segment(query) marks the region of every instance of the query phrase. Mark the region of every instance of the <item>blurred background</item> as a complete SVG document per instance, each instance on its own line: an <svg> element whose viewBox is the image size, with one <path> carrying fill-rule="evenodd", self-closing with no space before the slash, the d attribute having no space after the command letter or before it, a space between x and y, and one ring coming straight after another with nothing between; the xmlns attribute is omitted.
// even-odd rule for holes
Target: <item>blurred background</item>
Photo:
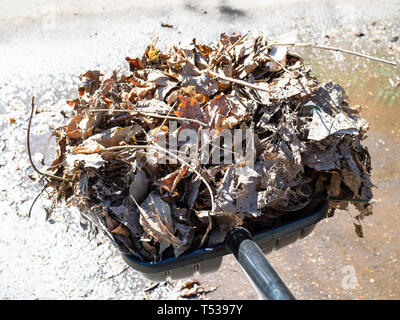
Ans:
<svg viewBox="0 0 400 320"><path fill-rule="evenodd" d="M271 38L296 30L300 41L310 41L360 52L400 63L400 1L351 0L256 1L196 1L93 1L1 0L0 20L0 299L142 299L177 298L179 283L162 283L152 290L144 292L151 284L133 270L127 269L118 252L100 235L91 241L80 226L74 209L63 206L55 208L53 217L45 223L46 211L51 204L44 196L37 203L29 220L27 216L32 202L40 190L39 185L28 178L33 172L27 158L25 138L31 98L35 94L38 110L32 124L32 148L36 163L49 165L53 157L55 142L49 130L65 123L72 110L64 101L77 96L78 76L90 69L97 69L106 74L116 69L129 72L125 57L141 56L146 46L157 36L160 50L167 44L197 38L198 43L216 43L220 33L266 32ZM338 53L305 48L297 49L312 66L314 73L321 82L334 81L342 85L350 98L350 104L362 106L362 115L370 124L369 138L365 141L372 157L375 206L374 215L363 220L364 238L360 239L355 234L351 216L355 211L337 211L334 217L321 222L309 237L281 250L268 255L269 260L298 299L400 299L400 198L398 194L400 179L400 75L399 68L364 59ZM217 287L205 299L257 299L257 295L233 257L226 257L219 272L203 276L200 280L208 287Z"/></svg>

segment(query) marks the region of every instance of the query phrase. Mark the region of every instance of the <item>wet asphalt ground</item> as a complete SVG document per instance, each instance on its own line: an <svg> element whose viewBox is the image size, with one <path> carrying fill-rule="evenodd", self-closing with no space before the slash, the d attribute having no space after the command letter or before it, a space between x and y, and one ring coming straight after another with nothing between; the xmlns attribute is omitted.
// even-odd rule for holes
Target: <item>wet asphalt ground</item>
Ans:
<svg viewBox="0 0 400 320"><path fill-rule="evenodd" d="M199 42L209 43L216 40L221 32L265 31L273 37L297 29L300 41L310 41L350 49L400 62L400 1L287 1L280 5L272 1L148 1L133 6L119 0L109 4L104 1L35 1L15 1L6 5L0 17L0 299L16 299L110 299L177 298L179 283L162 284L147 294L142 291L151 283L126 266L114 248L101 235L92 240L79 225L78 213L72 208L57 207L49 221L45 223L46 209L51 203L43 197L38 201L31 218L27 218L29 207L41 188L27 177L33 173L27 158L25 138L31 96L35 94L39 111L33 120L32 145L36 163L50 164L53 156L54 139L49 135L50 129L67 122L61 111L69 116L71 111L64 101L76 96L77 77L88 69L100 69L104 74L116 69L128 71L124 58L140 56L148 43L157 36L159 47L172 42L189 41L195 36ZM371 61L335 53L306 49L299 50L312 65L314 72L321 81L336 81L344 86L353 105L357 104L363 107L362 115L372 124L366 143L372 156L376 203L374 216L365 218L363 240L356 237L350 215L355 212L338 212L333 218L320 222L310 237L268 255L269 260L298 299L400 299L400 234L400 199L397 191L400 187L399 148L400 141L399 88L393 88L389 81L400 77L399 69ZM205 286L219 288L205 297L219 299L257 299L256 295L243 272L232 257L226 257L218 273L202 276ZM173 28L161 27L169 23Z"/></svg>

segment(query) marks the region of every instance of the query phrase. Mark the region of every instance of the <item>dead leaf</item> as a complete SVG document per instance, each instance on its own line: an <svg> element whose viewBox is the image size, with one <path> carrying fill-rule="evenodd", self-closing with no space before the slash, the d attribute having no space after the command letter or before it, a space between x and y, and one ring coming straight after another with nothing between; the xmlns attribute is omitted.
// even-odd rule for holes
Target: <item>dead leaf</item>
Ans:
<svg viewBox="0 0 400 320"><path fill-rule="evenodd" d="M186 281L182 284L180 291L181 290L180 296L183 298L189 298L199 296L203 296L208 293L215 291L218 287L209 288L205 287L199 280L195 279L191 279Z"/></svg>
<svg viewBox="0 0 400 320"><path fill-rule="evenodd" d="M207 105L206 111L208 115L210 129L216 129L218 133L223 127L223 124L227 117L231 109L231 107L228 100L227 99L224 95L219 95L213 99L208 106Z"/></svg>
<svg viewBox="0 0 400 320"><path fill-rule="evenodd" d="M83 136L83 132L82 131L79 127L79 123L85 118L84 114L80 113L77 113L73 119L70 122L67 127L66 132L67 136L70 138L74 139L78 139L82 137Z"/></svg>
<svg viewBox="0 0 400 320"><path fill-rule="evenodd" d="M312 121L308 135L308 139L320 141L330 135L335 134L352 134L357 135L360 131L363 126L364 126L365 122L359 120L359 118L341 113L338 114L333 117L323 111L319 107L313 109L313 116Z"/></svg>
<svg viewBox="0 0 400 320"><path fill-rule="evenodd" d="M134 59L127 57L124 59L129 63L130 71L140 70L144 69L143 68L142 64L139 58L134 58Z"/></svg>
<svg viewBox="0 0 400 320"><path fill-rule="evenodd" d="M364 238L363 231L361 224L358 224L354 223L355 231L355 232L359 238Z"/></svg>
<svg viewBox="0 0 400 320"><path fill-rule="evenodd" d="M93 95L96 90L100 87L100 77L104 75L99 72L100 71L94 70L90 70L85 73L80 75L79 78L81 80L81 84L79 88L78 87L79 95L81 96L85 93L87 93L91 95Z"/></svg>
<svg viewBox="0 0 400 320"><path fill-rule="evenodd" d="M195 98L189 97L179 96L180 103L178 106L178 110L174 112L177 117L179 117L201 121L203 121L204 115L202 110L199 104ZM200 124L192 122L180 121L179 122L183 128L198 129Z"/></svg>
<svg viewBox="0 0 400 320"><path fill-rule="evenodd" d="M161 27L168 28L173 28L173 25L168 24L164 23L161 23Z"/></svg>
<svg viewBox="0 0 400 320"><path fill-rule="evenodd" d="M129 237L130 236L130 232L129 231L126 227L121 224L120 225L111 231L113 233Z"/></svg>
<svg viewBox="0 0 400 320"><path fill-rule="evenodd" d="M130 200L132 196L138 203L141 203L145 198L147 194L148 188L149 183L145 173L142 169L138 169L135 174L133 178L133 180L129 187L129 193L131 197L129 197Z"/></svg>
<svg viewBox="0 0 400 320"><path fill-rule="evenodd" d="M146 232L159 242L162 240L164 240L172 244L179 245L181 241L173 235L174 229L172 221L170 208L168 204L162 201L160 197L153 193L151 193L142 204L141 206L137 205L140 211L140 223L143 227Z"/></svg>
<svg viewBox="0 0 400 320"><path fill-rule="evenodd" d="M176 187L179 182L185 175L187 171L187 167L186 166L182 166L182 167L174 172L173 172L161 179L157 180L153 183L169 192L171 194L173 193Z"/></svg>
<svg viewBox="0 0 400 320"><path fill-rule="evenodd" d="M115 207L109 207L112 212L124 226L128 229L131 234L137 237L140 237L143 233L143 229L140 224L139 221L139 213L126 206L122 205L121 206Z"/></svg>

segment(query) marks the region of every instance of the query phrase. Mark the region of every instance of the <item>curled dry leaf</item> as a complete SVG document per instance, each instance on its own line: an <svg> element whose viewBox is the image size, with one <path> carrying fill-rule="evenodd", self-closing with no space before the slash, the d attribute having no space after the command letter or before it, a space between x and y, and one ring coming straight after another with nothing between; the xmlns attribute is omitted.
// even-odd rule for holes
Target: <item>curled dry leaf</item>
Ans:
<svg viewBox="0 0 400 320"><path fill-rule="evenodd" d="M170 193L171 194L173 193L176 187L180 180L184 177L186 173L188 168L186 166L182 166L181 168L164 177L161 179L156 180L154 183L158 186L164 189Z"/></svg>
<svg viewBox="0 0 400 320"><path fill-rule="evenodd" d="M141 62L139 58L134 58L134 59L127 57L125 58L128 63L129 63L130 71L141 70L143 69Z"/></svg>
<svg viewBox="0 0 400 320"><path fill-rule="evenodd" d="M179 96L180 103L179 103L177 111L174 112L177 117L189 119L193 119L198 121L203 122L204 114L197 100L193 97L189 97ZM197 129L200 127L200 124L192 122L180 121L182 128Z"/></svg>
<svg viewBox="0 0 400 320"><path fill-rule="evenodd" d="M215 291L217 288L215 287L209 288L202 284L199 280L195 279L191 279L186 281L182 284L180 291L181 290L180 296L183 298L189 298L196 297L201 296L199 297L204 297L205 294Z"/></svg>
<svg viewBox="0 0 400 320"><path fill-rule="evenodd" d="M159 242L163 240L175 245L179 245L181 241L173 235L174 233L174 228L172 220L171 213L169 205L165 202L158 196L152 193L151 193L142 204L142 205L138 207L140 211L140 223L143 227L145 231L157 241Z"/></svg>
<svg viewBox="0 0 400 320"><path fill-rule="evenodd" d="M68 125L66 129L66 133L68 137L74 139L78 139L82 137L83 135L83 133L80 127L79 126L80 122L85 118L83 114L81 113L77 113L72 119Z"/></svg>
<svg viewBox="0 0 400 320"><path fill-rule="evenodd" d="M213 99L207 107L206 112L208 113L209 123L210 128L215 129L216 129L218 133L223 127L223 123L226 119L231 109L231 107L229 101L224 95L219 95Z"/></svg>
<svg viewBox="0 0 400 320"><path fill-rule="evenodd" d="M93 140L86 140L84 144L74 148L73 151L73 153L78 154L88 154L99 153L100 151L105 149L104 146Z"/></svg>
<svg viewBox="0 0 400 320"><path fill-rule="evenodd" d="M93 95L96 90L100 87L100 82L101 84L100 77L104 75L102 74L96 70L90 70L85 73L79 76L79 78L81 81L81 85L78 89L79 93L79 96L83 96L86 93Z"/></svg>
<svg viewBox="0 0 400 320"><path fill-rule="evenodd" d="M130 236L130 232L129 232L128 228L127 228L121 224L110 232L121 235L128 236L126 237Z"/></svg>
<svg viewBox="0 0 400 320"><path fill-rule="evenodd" d="M145 198L147 194L148 188L149 183L145 173L140 167L136 172L133 178L133 180L129 187L130 201L133 197L138 203L141 203Z"/></svg>

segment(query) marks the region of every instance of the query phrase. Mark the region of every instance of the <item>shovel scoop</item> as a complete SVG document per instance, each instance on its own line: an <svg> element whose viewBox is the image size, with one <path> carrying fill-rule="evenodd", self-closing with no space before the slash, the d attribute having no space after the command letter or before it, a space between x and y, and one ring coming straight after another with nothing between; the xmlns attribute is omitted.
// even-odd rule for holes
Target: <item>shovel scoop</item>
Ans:
<svg viewBox="0 0 400 320"><path fill-rule="evenodd" d="M173 280L187 278L196 275L217 271L220 267L224 255L233 254L245 272L258 293L261 299L284 300L295 299L292 294L264 255L274 250L279 249L307 236L314 228L319 221L326 217L328 206L328 201L322 201L310 212L299 214L289 214L294 218L288 219L278 226L272 227L252 235L248 230L242 227L233 228L228 232L224 243L213 247L208 247L192 251L175 258L169 258L154 262L147 262L139 261L130 255L123 255L123 258L128 265L138 271L146 278L152 281L159 282L169 279Z"/></svg>

